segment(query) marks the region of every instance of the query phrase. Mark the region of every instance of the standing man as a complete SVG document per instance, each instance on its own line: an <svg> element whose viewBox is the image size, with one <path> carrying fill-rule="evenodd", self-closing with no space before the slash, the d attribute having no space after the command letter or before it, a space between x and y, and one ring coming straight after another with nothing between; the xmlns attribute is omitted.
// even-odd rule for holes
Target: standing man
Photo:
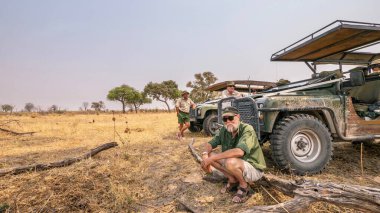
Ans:
<svg viewBox="0 0 380 213"><path fill-rule="evenodd" d="M177 118L178 116L179 132L177 133L177 137L179 140L183 140L184 138L184 131L190 127L190 116L189 118L190 107L192 107L194 109L196 106L194 102L189 98L189 92L185 91L183 91L182 94L182 98L179 98L176 102L175 107L176 105Z"/></svg>
<svg viewBox="0 0 380 213"><path fill-rule="evenodd" d="M227 177L228 181L226 185L221 189L221 193L231 192L236 186L238 190L232 200L233 202L240 203L244 202L249 198L250 184L260 179L263 175L263 171L266 167L264 156L254 130L253 127L240 121L240 116L237 109L234 107L226 107L223 111L223 119L224 125L211 141L204 144L204 150L202 154L202 169L208 173L215 169L220 171ZM220 144L222 148L222 152L218 154L212 152L212 149L216 148Z"/></svg>
<svg viewBox="0 0 380 213"><path fill-rule="evenodd" d="M235 90L235 83L232 81L228 82L227 81L227 86L226 91L225 89L222 93L222 98L233 97L242 97L242 94L239 92Z"/></svg>

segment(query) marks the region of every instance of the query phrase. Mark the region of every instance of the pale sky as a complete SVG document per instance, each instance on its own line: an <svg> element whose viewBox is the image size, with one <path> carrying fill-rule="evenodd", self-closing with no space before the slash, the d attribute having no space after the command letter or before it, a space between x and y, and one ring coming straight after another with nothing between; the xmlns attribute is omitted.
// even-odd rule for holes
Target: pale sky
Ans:
<svg viewBox="0 0 380 213"><path fill-rule="evenodd" d="M109 90L122 84L127 84L141 91L149 81L160 82L166 80L175 80L181 89L189 89L185 87L187 81L194 80L194 74L206 71L212 71L220 81L246 79L268 81L275 81L283 77L292 81L310 77L311 73L304 63L270 62L271 54L338 19L345 20L380 23L380 0L316 0L312 1L302 0L265 0L260 1L248 0L122 0L118 1L78 0L55 1L49 0L0 0L0 104L14 104L17 110L22 110L26 102L30 102L45 109L54 104L58 105L61 109L76 110L85 102L104 100L108 109L121 109L120 103L106 101L106 96ZM156 102L154 106L164 109L166 105Z"/></svg>

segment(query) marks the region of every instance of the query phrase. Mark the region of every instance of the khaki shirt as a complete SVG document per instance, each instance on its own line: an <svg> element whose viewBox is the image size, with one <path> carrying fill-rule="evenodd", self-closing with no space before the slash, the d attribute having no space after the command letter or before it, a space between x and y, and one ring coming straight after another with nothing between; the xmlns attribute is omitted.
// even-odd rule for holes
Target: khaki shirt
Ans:
<svg viewBox="0 0 380 213"><path fill-rule="evenodd" d="M240 122L237 135L232 139L232 133L228 132L226 128L222 127L220 130L209 143L213 147L211 148L215 148L219 145L223 146L222 147L222 152L231 149L235 148L239 148L244 151L244 155L243 155L242 159L246 161L258 169L263 170L266 168L266 165L263 153L257 138L255 131L251 125Z"/></svg>
<svg viewBox="0 0 380 213"><path fill-rule="evenodd" d="M233 97L242 97L241 93L235 90L234 91L231 95L227 90L224 90L222 93L222 98Z"/></svg>
<svg viewBox="0 0 380 213"><path fill-rule="evenodd" d="M187 100L182 99L184 98L180 98L178 99L177 100L175 106L176 108L180 108L178 109L183 112L188 113L190 112L190 107L195 104L189 97Z"/></svg>

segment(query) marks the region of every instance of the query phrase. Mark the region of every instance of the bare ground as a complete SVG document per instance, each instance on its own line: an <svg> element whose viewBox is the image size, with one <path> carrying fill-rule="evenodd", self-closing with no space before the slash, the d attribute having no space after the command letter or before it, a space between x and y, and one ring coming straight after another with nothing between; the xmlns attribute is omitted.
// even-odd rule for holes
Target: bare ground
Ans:
<svg viewBox="0 0 380 213"><path fill-rule="evenodd" d="M244 204L231 203L232 195L218 193L223 183L212 183L202 180L204 174L189 152L187 146L191 137L195 138L197 147L211 139L200 134L187 133L188 141L178 142L175 137L176 127L174 114L158 114L118 115L116 126L120 137L115 137L119 143L119 147L105 151L89 159L67 167L38 172L0 177L0 211L11 212L169 212L187 211L186 207L199 212L234 212L244 210L256 205L268 205L277 203L258 185L254 187L256 193ZM100 144L114 140L112 115L100 115L95 117L96 123L90 123L94 115L75 116L20 118L24 126L21 130L42 130L34 136L11 136L0 132L0 146L4 148L0 153L0 169L40 162L50 162L80 155ZM334 158L322 174L306 177L317 180L379 187L380 155L380 144L368 144L364 146L364 176L361 176L360 161L360 144L356 145L349 143L334 143ZM355 212L354 210L320 202L309 207L308 212ZM269 169L268 172L290 179L296 178L293 174L283 173L275 168L271 158L269 144L263 147ZM270 194L281 202L290 198L267 187Z"/></svg>

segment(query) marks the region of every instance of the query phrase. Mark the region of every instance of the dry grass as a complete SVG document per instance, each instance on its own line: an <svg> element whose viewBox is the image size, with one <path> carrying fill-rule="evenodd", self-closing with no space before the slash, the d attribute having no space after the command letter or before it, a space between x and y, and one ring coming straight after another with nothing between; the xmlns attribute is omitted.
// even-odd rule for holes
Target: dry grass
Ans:
<svg viewBox="0 0 380 213"><path fill-rule="evenodd" d="M254 190L258 192L244 204L235 204L231 202L231 195L222 195L218 193L222 183L210 183L202 180L203 173L188 151L186 142L180 143L175 139L176 125L176 117L174 113L143 113L139 114L116 114L116 129L120 136L116 134L114 139L112 114L88 115L42 115L0 116L0 122L15 119L20 121L20 126L13 122L8 127L16 131L36 131L35 136L13 136L0 132L0 169L40 162L50 162L80 155L88 150L106 142L117 140L119 147L105 151L92 158L67 167L12 176L0 177L0 213L3 206L9 206L6 212L132 212L136 211L151 212L174 212L184 210L178 200L201 212L233 212L246 209L254 205L266 205L275 203L268 194L258 187ZM360 177L360 147L346 143L335 145L334 159L323 174L307 178L344 183L379 186L373 179L379 175L380 167L378 158L380 150L377 144L366 146L364 151L365 177ZM309 208L309 212L354 212L349 209L323 203L316 203ZM275 169L271 160L269 146L265 145L264 150L269 168L268 172L289 178L295 178L291 175L281 173ZM194 134L187 132L187 136L196 138L196 147L210 139L200 134ZM282 202L288 198L280 193L269 189L270 193Z"/></svg>

